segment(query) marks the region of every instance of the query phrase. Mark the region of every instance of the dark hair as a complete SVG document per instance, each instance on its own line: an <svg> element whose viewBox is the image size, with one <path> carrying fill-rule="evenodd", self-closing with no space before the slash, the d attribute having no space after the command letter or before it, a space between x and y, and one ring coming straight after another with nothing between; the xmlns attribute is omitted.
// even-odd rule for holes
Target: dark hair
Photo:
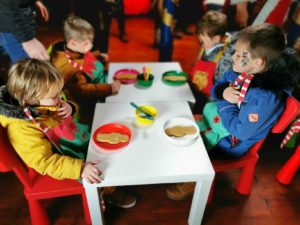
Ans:
<svg viewBox="0 0 300 225"><path fill-rule="evenodd" d="M247 48L253 58L261 58L265 61L266 65L266 69L270 68L276 60L280 58L284 50L286 45L286 41L284 32L280 28L275 25L264 23L266 24L255 25L245 28L238 33L237 38L238 41L242 41L249 46Z"/></svg>
<svg viewBox="0 0 300 225"><path fill-rule="evenodd" d="M227 30L227 16L224 14L220 12L214 11L207 11L209 12L205 13L199 22L197 28L198 33L201 34L206 34L210 37L212 38L213 36L220 35L224 36Z"/></svg>
<svg viewBox="0 0 300 225"><path fill-rule="evenodd" d="M265 72L264 72L262 76L258 75L254 77L251 83L251 87L259 87L268 90L272 91L278 95L282 95L287 90L293 90L296 86L300 84L300 60L293 49L289 48L286 48L280 58L276 60L274 64Z"/></svg>

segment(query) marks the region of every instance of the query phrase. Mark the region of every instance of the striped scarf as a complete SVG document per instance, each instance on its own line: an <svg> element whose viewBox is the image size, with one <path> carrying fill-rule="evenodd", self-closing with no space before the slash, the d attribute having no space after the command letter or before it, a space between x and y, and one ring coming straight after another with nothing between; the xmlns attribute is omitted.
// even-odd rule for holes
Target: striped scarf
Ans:
<svg viewBox="0 0 300 225"><path fill-rule="evenodd" d="M290 129L283 140L280 146L280 148L283 148L284 146L295 133L299 133L300 129L300 118L298 118L292 125Z"/></svg>
<svg viewBox="0 0 300 225"><path fill-rule="evenodd" d="M24 108L24 112L27 118L31 121L39 126L44 133L46 133L50 130L48 128L34 119L31 114L28 108L26 108L28 107Z"/></svg>
<svg viewBox="0 0 300 225"><path fill-rule="evenodd" d="M251 81L252 80L254 76L251 74L245 73L241 73L236 79L233 84L233 86L238 87L242 82L242 87L241 87L239 96L238 101L241 103L244 99L249 86ZM232 144L233 146L238 143L238 139L234 136L232 134Z"/></svg>
<svg viewBox="0 0 300 225"><path fill-rule="evenodd" d="M233 84L235 87L241 85L239 84L243 83L241 88L240 91L239 98L239 102L242 102L244 99L249 86L251 81L252 80L254 76L251 74L245 73L243 73L239 75L236 79Z"/></svg>
<svg viewBox="0 0 300 225"><path fill-rule="evenodd" d="M83 70L83 65L81 65L71 59L71 52L69 50L65 49L66 56L70 65L71 65L75 68L81 71Z"/></svg>

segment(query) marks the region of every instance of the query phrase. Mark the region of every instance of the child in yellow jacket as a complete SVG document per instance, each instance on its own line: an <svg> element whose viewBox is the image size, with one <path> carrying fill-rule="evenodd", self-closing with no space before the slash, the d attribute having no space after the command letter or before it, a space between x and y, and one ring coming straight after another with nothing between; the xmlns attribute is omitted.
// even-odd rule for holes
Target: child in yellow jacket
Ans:
<svg viewBox="0 0 300 225"><path fill-rule="evenodd" d="M76 112L76 106L70 102L66 102L60 99L60 93L64 83L63 78L57 70L48 63L32 59L30 60L23 60L13 65L9 72L7 84L0 89L0 124L7 129L9 139L12 145L24 162L39 173L44 175L46 174L57 179L62 179L66 178L73 179L85 179L91 183L98 183L102 181L100 177L101 171L96 167L97 161L91 162L85 162L81 159L59 154L56 149L52 148L51 142L40 126L52 129L63 123L66 118L72 115ZM26 115L24 111L25 107L35 122L31 121Z"/></svg>
<svg viewBox="0 0 300 225"><path fill-rule="evenodd" d="M64 79L57 69L52 66L49 62L40 61L36 59L27 59L20 61L13 65L9 71L7 84L0 87L0 125L6 128L9 140L16 151L25 164L40 174L44 175L48 175L56 179L83 179L90 183L99 183L103 180L100 176L102 172L97 168L98 160L85 162L85 154L90 137L89 133L82 125L74 122L72 117L77 111L76 105L71 102L64 101L59 97L64 83ZM127 208L134 206L136 201L135 197L114 188L109 188L106 193L109 192L108 198L110 202L120 207Z"/></svg>

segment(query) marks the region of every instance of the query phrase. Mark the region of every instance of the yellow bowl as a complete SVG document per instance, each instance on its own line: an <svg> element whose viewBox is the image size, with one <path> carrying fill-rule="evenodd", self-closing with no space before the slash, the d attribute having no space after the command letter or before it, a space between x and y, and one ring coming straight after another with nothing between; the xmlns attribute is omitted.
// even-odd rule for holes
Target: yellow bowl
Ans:
<svg viewBox="0 0 300 225"><path fill-rule="evenodd" d="M145 125L150 125L154 122L155 118L156 117L158 112L156 108L152 106L148 105L142 105L144 106L140 106L140 108L149 114L153 117L153 120L149 119L146 117L143 116L145 115L141 112L137 110L135 111L136 119L140 124Z"/></svg>

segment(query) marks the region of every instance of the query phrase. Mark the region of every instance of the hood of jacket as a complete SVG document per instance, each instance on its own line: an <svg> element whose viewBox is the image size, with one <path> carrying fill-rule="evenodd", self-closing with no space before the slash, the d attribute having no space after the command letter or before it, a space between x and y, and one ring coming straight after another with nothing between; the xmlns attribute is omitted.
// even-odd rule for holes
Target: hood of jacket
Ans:
<svg viewBox="0 0 300 225"><path fill-rule="evenodd" d="M284 52L281 58L278 59L269 70L261 74L256 74L251 83L251 87L256 87L271 91L276 94L279 95L283 94L286 91L291 91L296 85L300 83L300 63L299 59L296 55L294 50L287 48Z"/></svg>
<svg viewBox="0 0 300 225"><path fill-rule="evenodd" d="M19 105L17 100L12 97L8 92L6 87L5 85L0 87L0 115L2 115L9 118L21 119L28 120L23 110L25 109ZM35 117L39 116L39 111L32 107L28 107L33 117Z"/></svg>

